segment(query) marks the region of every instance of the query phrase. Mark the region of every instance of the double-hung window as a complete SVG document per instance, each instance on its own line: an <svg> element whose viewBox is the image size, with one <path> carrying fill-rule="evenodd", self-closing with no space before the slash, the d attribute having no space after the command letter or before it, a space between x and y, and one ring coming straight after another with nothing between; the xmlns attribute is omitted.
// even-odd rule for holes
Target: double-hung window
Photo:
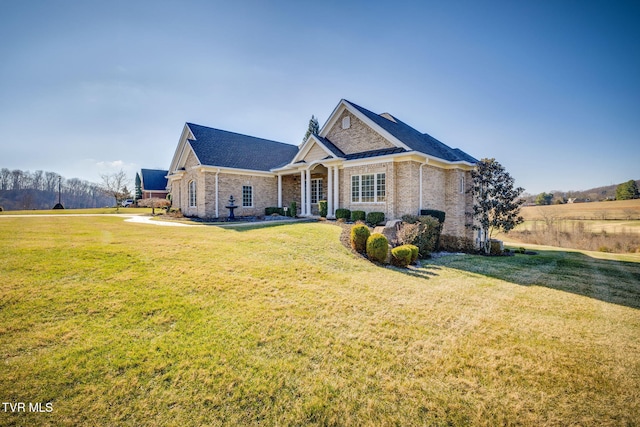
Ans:
<svg viewBox="0 0 640 427"><path fill-rule="evenodd" d="M373 174L353 175L351 185L351 201L354 203L378 203L386 201L386 173Z"/></svg>
<svg viewBox="0 0 640 427"><path fill-rule="evenodd" d="M252 186L243 186L242 189L242 206L245 207L253 207L253 195Z"/></svg>

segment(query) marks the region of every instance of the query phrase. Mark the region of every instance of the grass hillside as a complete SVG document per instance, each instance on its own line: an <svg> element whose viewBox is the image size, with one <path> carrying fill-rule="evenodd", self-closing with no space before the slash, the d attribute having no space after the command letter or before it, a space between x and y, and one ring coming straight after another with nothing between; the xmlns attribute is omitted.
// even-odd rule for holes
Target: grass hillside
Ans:
<svg viewBox="0 0 640 427"><path fill-rule="evenodd" d="M521 209L521 214L526 221L544 220L550 218L570 220L640 220L640 199L630 200L578 203L557 205L535 206L526 206Z"/></svg>
<svg viewBox="0 0 640 427"><path fill-rule="evenodd" d="M23 218L0 217L0 349L3 360L0 387L3 402L51 402L52 412L0 413L0 425L358 425L533 425L640 425L640 256L542 250L539 255L498 258L455 256L437 259L411 270L378 267L352 254L339 243L339 227L318 223L300 223L262 228L170 227L128 223L117 217L35 217Z"/></svg>

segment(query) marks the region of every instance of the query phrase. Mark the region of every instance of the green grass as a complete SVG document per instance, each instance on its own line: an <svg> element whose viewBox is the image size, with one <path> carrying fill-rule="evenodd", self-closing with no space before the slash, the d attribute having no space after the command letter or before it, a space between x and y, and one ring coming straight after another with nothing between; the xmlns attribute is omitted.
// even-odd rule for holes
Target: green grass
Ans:
<svg viewBox="0 0 640 427"><path fill-rule="evenodd" d="M213 227L178 228L128 223L117 217L34 217L30 218L0 218L0 351L4 362L0 374L0 396L3 402L53 402L53 413L0 413L0 425L593 425L636 425L640 423L640 262L633 254L624 257L543 250L540 255L503 258L456 256L427 261L421 269L406 270L378 267L352 254L339 243L340 228L321 223L301 223L244 230Z"/></svg>
<svg viewBox="0 0 640 427"><path fill-rule="evenodd" d="M0 215L68 215L89 214L93 215L98 214L144 214L151 213L152 209L150 208L124 208L107 207L103 208L79 209L33 210L0 211Z"/></svg>

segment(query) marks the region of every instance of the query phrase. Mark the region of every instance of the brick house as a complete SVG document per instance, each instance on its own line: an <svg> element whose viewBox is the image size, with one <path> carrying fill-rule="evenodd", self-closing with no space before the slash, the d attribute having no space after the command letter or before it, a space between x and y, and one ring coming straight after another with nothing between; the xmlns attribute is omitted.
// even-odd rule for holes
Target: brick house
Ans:
<svg viewBox="0 0 640 427"><path fill-rule="evenodd" d="M465 225L465 213L471 210L472 199L467 190L471 182L470 172L478 160L458 149L453 149L427 134L418 131L388 113L377 114L346 100L341 100L317 135L313 135L304 143L297 147L287 144L215 129L189 123L185 124L169 170L168 185L174 206L180 208L185 215L207 218L226 217L226 203L232 194L239 206L235 213L240 216L264 215L266 206L287 206L295 200L299 216L312 216L318 213L318 201L327 200L329 218L334 217L336 208L384 212L387 219L399 218L405 214L418 214L421 209L436 209L446 211L444 234L471 237L472 233Z"/></svg>
<svg viewBox="0 0 640 427"><path fill-rule="evenodd" d="M164 198L168 195L167 186L167 178L168 172L167 170L149 169L141 169L140 175L142 199L153 198Z"/></svg>

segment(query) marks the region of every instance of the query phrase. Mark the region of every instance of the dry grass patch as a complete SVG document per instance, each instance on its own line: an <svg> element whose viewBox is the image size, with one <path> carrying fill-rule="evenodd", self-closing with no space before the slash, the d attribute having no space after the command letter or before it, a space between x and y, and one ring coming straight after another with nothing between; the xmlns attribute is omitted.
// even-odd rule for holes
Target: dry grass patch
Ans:
<svg viewBox="0 0 640 427"><path fill-rule="evenodd" d="M556 288L558 272L569 280L587 262L579 258L557 269L562 258L550 254L533 265L530 258L451 257L408 271L377 267L351 253L339 243L340 228L325 224L301 223L241 231L211 227L176 228L124 223L120 218L61 218L0 218L0 274L0 344L6 369L0 370L0 387L4 401L53 402L53 414L0 414L0 424L116 425L495 425L635 424L640 422L640 311L637 307L637 264L612 261L583 276L584 287L600 284L594 295ZM597 296L616 284L615 298ZM608 274L620 270L612 281Z"/></svg>

